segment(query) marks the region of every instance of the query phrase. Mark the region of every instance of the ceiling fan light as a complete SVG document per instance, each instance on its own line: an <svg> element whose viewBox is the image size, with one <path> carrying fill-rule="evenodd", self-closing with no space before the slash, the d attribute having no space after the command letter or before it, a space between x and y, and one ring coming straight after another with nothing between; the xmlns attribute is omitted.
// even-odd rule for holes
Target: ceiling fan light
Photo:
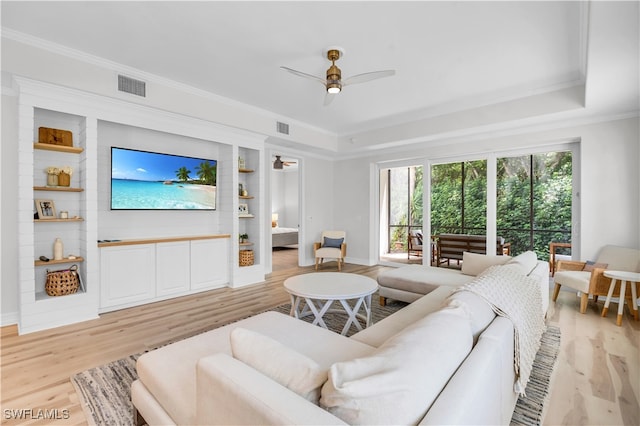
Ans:
<svg viewBox="0 0 640 426"><path fill-rule="evenodd" d="M338 82L328 82L327 85L327 92L330 94L335 94L340 93L341 89L341 84Z"/></svg>

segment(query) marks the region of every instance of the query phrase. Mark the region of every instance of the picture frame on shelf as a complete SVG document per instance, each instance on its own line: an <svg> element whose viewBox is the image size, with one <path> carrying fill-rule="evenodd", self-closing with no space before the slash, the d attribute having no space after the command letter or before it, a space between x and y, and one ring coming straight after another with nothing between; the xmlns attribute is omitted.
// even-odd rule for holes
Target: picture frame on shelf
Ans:
<svg viewBox="0 0 640 426"><path fill-rule="evenodd" d="M239 215L243 216L244 215L249 215L249 213L248 204L244 203L240 203L238 209L238 211Z"/></svg>
<svg viewBox="0 0 640 426"><path fill-rule="evenodd" d="M43 220L55 219L57 217L55 207L54 201L47 199L35 199L35 202L38 215L38 219Z"/></svg>

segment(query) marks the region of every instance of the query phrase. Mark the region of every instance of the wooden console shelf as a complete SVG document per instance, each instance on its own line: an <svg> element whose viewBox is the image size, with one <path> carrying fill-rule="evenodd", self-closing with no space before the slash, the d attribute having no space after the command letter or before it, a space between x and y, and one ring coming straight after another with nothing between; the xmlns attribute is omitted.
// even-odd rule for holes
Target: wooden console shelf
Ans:
<svg viewBox="0 0 640 426"><path fill-rule="evenodd" d="M213 234L211 235L189 236L167 237L162 237L143 239L134 239L112 240L98 240L98 247L108 247L132 245L151 244L171 242L200 240L217 239L230 238L230 234Z"/></svg>
<svg viewBox="0 0 640 426"><path fill-rule="evenodd" d="M63 258L65 259L58 260L54 260L52 259L48 261L35 260L34 265L37 266L58 265L56 264L78 263L84 262L84 258L80 257L76 257L75 259Z"/></svg>
<svg viewBox="0 0 640 426"><path fill-rule="evenodd" d="M34 191L50 191L71 192L83 192L84 190L83 188L55 186L56 187L48 186L34 186Z"/></svg>
<svg viewBox="0 0 640 426"><path fill-rule="evenodd" d="M34 219L34 222L43 223L47 223L47 222L51 223L58 222L81 222L85 220L82 218L72 218L64 219L58 218L54 218L52 219Z"/></svg>
<svg viewBox="0 0 640 426"><path fill-rule="evenodd" d="M239 169L238 172L241 173L252 173L255 171L251 169Z"/></svg>
<svg viewBox="0 0 640 426"><path fill-rule="evenodd" d="M41 143L34 143L34 149L46 150L53 151L69 153L74 153L78 154L83 152L83 148L79 147L57 145Z"/></svg>
<svg viewBox="0 0 640 426"><path fill-rule="evenodd" d="M254 199L254 197L252 196L242 196L242 195L238 197L241 199Z"/></svg>

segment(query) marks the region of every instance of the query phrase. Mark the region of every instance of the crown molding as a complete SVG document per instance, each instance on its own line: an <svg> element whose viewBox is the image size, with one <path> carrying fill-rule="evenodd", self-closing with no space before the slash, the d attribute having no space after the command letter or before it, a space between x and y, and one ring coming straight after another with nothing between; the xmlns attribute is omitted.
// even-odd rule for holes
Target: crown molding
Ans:
<svg viewBox="0 0 640 426"><path fill-rule="evenodd" d="M7 28L2 28L1 37L86 63L137 79L153 83L206 99L218 103L274 119L274 123L278 121L286 122L291 125L295 125L337 139L337 134L295 119L277 114L271 111L225 97L182 83L113 61L37 37ZM285 134L278 137L287 137Z"/></svg>

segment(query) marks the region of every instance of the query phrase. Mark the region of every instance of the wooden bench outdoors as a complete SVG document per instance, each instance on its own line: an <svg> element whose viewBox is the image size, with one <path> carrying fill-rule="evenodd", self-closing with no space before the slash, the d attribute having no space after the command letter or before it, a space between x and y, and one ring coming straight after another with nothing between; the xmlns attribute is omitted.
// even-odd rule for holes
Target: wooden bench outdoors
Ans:
<svg viewBox="0 0 640 426"><path fill-rule="evenodd" d="M436 265L440 266L445 263L450 266L450 260L455 260L459 266L464 252L468 252L482 254L486 254L486 235L454 234L439 234L437 237L437 260ZM510 243L505 243L503 237L497 237L496 244L496 255L510 255Z"/></svg>

